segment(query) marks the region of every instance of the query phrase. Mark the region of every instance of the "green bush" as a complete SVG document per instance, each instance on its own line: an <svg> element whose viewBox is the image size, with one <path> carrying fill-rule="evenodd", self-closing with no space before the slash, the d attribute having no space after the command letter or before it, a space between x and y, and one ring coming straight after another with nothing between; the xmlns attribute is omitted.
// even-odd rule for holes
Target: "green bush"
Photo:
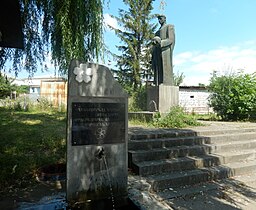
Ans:
<svg viewBox="0 0 256 210"><path fill-rule="evenodd" d="M194 126L203 125L197 121L195 116L187 114L182 107L176 106L171 108L169 113L166 116L162 117L161 117L160 113L156 114L154 117L153 124L155 127L170 128L181 128L189 126Z"/></svg>
<svg viewBox="0 0 256 210"><path fill-rule="evenodd" d="M215 71L211 78L210 82L209 89L212 93L209 99L209 104L214 110L217 114L219 116L224 120L247 120L255 118L256 104L256 74L245 74L242 72L235 74L231 74L222 76L218 76Z"/></svg>

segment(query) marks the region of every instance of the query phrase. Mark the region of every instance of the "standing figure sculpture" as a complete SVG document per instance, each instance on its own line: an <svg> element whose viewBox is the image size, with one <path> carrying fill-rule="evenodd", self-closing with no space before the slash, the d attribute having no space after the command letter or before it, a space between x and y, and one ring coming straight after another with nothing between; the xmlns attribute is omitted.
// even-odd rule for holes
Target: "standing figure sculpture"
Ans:
<svg viewBox="0 0 256 210"><path fill-rule="evenodd" d="M173 64L172 59L173 55L173 51L175 44L175 35L174 26L170 24L166 24L166 16L162 15L158 15L158 20L160 24L161 25L159 30L157 31L153 40L152 59L152 68L154 72L154 81L155 85L163 84L172 86L174 85L173 76Z"/></svg>

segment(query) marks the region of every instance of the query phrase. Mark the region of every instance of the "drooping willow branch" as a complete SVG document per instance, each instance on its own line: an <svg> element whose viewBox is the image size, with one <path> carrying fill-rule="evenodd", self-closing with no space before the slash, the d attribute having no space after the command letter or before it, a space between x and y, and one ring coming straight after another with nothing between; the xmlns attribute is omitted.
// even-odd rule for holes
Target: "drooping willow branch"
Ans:
<svg viewBox="0 0 256 210"><path fill-rule="evenodd" d="M59 67L60 71L65 74L71 59L82 59L86 61L94 58L98 58L102 52L103 44L103 0L20 0L22 25L23 25L24 41L24 50L4 48L0 49L0 69L4 68L7 61L12 62L12 69L10 70L17 73L23 69L25 69L32 75L37 71L38 63L41 67L45 63L46 57L50 54L55 65Z"/></svg>

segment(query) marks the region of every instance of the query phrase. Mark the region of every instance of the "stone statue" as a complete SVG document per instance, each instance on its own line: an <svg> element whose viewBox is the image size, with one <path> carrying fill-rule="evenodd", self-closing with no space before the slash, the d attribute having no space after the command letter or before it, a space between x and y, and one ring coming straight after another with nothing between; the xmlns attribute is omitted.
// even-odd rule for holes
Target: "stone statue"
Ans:
<svg viewBox="0 0 256 210"><path fill-rule="evenodd" d="M162 15L158 15L158 20L161 26L158 31L157 31L153 40L152 59L152 68L154 72L154 81L155 85L163 84L172 86L174 85L173 76L173 62L172 64L173 51L175 43L175 37L174 26L170 24L166 24L166 16Z"/></svg>

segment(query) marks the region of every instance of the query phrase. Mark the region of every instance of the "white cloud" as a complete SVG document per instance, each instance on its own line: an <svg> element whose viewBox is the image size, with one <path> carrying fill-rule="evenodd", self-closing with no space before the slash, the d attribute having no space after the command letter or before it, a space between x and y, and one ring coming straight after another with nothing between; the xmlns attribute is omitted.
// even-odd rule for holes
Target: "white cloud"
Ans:
<svg viewBox="0 0 256 210"><path fill-rule="evenodd" d="M256 46L251 44L256 42L254 41L247 41L249 42L240 43L236 45L230 47L224 46L204 52L193 51L183 52L174 56L174 72L176 71L183 72L185 76L184 83L186 85L198 85L198 83L208 84L211 73L215 70L222 72L233 71L237 71L243 69L245 73L252 73L256 71Z"/></svg>
<svg viewBox="0 0 256 210"><path fill-rule="evenodd" d="M118 24L116 19L112 17L111 16L110 14L106 13L102 16L104 16L104 25L107 30L111 30L110 29L109 25L110 26L116 29L117 27L118 29Z"/></svg>

